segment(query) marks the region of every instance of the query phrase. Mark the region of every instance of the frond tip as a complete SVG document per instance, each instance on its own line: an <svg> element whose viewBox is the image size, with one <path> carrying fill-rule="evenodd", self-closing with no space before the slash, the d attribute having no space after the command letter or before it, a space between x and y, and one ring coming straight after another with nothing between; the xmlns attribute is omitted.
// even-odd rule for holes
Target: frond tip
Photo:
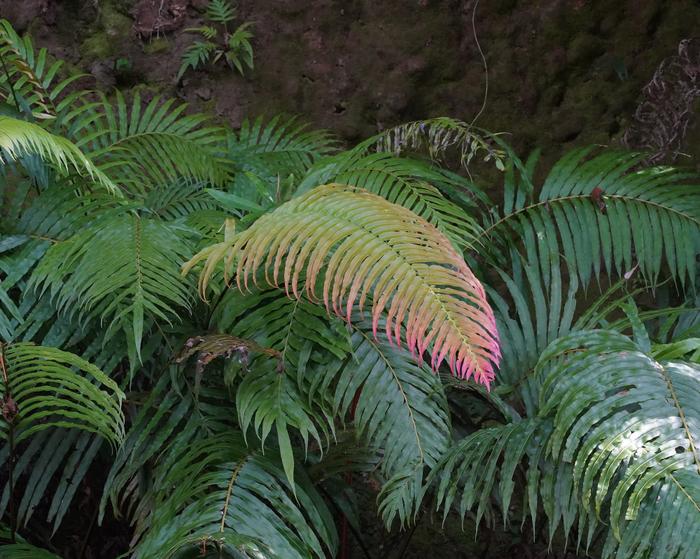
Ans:
<svg viewBox="0 0 700 559"><path fill-rule="evenodd" d="M225 260L225 277L228 282L236 261L236 279L239 290L248 290L250 275L256 285L261 267L267 284L282 288L299 299L303 290L312 302L317 302L316 289L321 285L323 303L328 311L351 321L356 301L361 311L368 298L371 302L373 331L376 337L379 320L384 319L387 339L400 346L403 334L408 348L418 360L430 348L432 368L437 369L445 359L454 374L462 378L474 377L476 381L487 385L491 382L500 353L495 320L482 286L447 238L435 227L409 210L362 189L332 184L318 187L264 216L229 242L205 249L186 265L185 271L201 260L208 260L201 283L204 288L217 262Z"/></svg>

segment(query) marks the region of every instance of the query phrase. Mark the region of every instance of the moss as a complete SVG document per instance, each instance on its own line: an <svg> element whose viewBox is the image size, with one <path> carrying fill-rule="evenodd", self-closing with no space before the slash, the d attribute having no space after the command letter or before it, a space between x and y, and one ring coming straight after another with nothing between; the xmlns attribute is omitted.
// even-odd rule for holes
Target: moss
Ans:
<svg viewBox="0 0 700 559"><path fill-rule="evenodd" d="M117 10L109 3L101 5L100 22L106 34L112 39L126 39L130 36L133 23L131 19Z"/></svg>
<svg viewBox="0 0 700 559"><path fill-rule="evenodd" d="M576 36L570 44L567 50L567 59L569 63L582 64L587 64L605 52L605 48L603 43L600 38L590 34L584 33Z"/></svg>
<svg viewBox="0 0 700 559"><path fill-rule="evenodd" d="M89 61L111 57L121 51L125 43L131 40L133 20L118 9L110 1L102 1L100 5L99 17L91 35L81 43L81 53L85 59Z"/></svg>
<svg viewBox="0 0 700 559"><path fill-rule="evenodd" d="M168 52L171 47L171 43L166 38L162 37L155 37L150 40L144 44L143 51L146 54L151 55Z"/></svg>
<svg viewBox="0 0 700 559"><path fill-rule="evenodd" d="M86 39L81 45L80 51L84 59L90 61L110 57L113 53L113 43L109 38L105 32L97 32Z"/></svg>

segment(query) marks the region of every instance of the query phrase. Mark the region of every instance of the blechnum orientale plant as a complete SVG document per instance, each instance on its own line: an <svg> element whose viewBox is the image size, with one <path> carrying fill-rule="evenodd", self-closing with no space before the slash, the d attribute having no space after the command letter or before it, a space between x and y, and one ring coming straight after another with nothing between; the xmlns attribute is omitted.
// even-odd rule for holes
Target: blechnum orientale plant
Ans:
<svg viewBox="0 0 700 559"><path fill-rule="evenodd" d="M233 6L226 0L210 0L205 13L208 24L195 28L189 28L185 31L197 33L201 36L203 40L197 40L187 48L183 55L177 77L178 81L188 69L196 69L206 64L216 64L220 60L224 60L230 68L235 69L243 76L245 67L252 70L254 66L253 58L254 54L250 40L254 37L250 30L251 22L245 22L230 33L228 25L236 18L236 12Z"/></svg>
<svg viewBox="0 0 700 559"><path fill-rule="evenodd" d="M0 137L2 215L0 229L0 365L3 558L79 557L84 552L53 541L86 541L88 530L107 530L116 517L132 527L126 556L135 558L220 557L282 558L333 557L339 553L339 524L360 522L349 474L377 485L377 512L387 525L411 526L422 511L453 514L490 527L514 526L536 539L596 557L695 559L700 548L700 338L697 294L700 196L696 175L678 168L639 166L645 155L591 146L571 151L536 182L537 153L522 161L499 137L447 117L398 126L343 152L326 132L310 131L293 119L254 120L233 131L170 100L107 95L76 89L77 76L64 77L61 66L1 22ZM472 165L475 155L503 165L503 187L485 189L439 164L441 154L456 152ZM93 517L93 524L69 522L72 514ZM86 486L100 502L85 500Z"/></svg>

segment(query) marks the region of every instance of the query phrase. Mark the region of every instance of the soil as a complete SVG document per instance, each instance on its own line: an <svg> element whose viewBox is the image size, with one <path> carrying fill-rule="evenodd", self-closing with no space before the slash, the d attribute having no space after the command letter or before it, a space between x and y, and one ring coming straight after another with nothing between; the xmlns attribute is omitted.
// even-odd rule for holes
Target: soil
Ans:
<svg viewBox="0 0 700 559"><path fill-rule="evenodd" d="M630 123L643 88L663 59L677 53L679 41L698 33L700 3L695 0L617 0L482 0L474 13L474 0L352 0L240 0L235 23L253 22L255 69L242 77L222 63L199 71L189 71L180 82L175 79L183 51L197 36L182 30L202 24L205 0L0 0L0 13L21 30L29 30L37 43L92 74L100 87L139 88L144 96L160 93L182 97L198 109L209 111L237 126L244 118L281 112L302 115L315 126L331 129L349 144L382 129L405 121L445 115L471 121L483 104L486 72L474 37L474 27L488 64L488 96L478 124L491 130L505 132L522 153L539 145L549 161L573 145L616 143ZM699 127L692 128L683 151L694 155L700 146Z"/></svg>

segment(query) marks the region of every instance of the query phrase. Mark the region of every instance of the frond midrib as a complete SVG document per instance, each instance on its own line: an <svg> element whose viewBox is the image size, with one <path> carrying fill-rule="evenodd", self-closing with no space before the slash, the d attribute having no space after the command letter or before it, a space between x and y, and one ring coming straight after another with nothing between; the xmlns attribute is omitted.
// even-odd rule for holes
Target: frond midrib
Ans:
<svg viewBox="0 0 700 559"><path fill-rule="evenodd" d="M343 223L346 228L353 229L360 231L371 237L380 243L398 259L402 262L402 266L409 271L412 276L419 279L421 284L437 302L448 321L452 326L454 332L458 335L464 349L469 354L471 362L474 364L476 376L478 377L482 376L483 372L482 368L478 366L479 360L471 347L471 342L464 336L458 323L455 319L450 311L444 303L441 296L437 294L428 281L420 274L415 270L413 265L396 249L374 232L363 225L333 212L328 211L324 208L319 208L316 206L311 210L306 207L295 207L291 212L284 212L293 215L304 215L314 218L318 213L339 221ZM440 232L435 226L426 220L426 224L435 229L435 231Z"/></svg>
<svg viewBox="0 0 700 559"><path fill-rule="evenodd" d="M488 227L476 236L477 240L489 235L492 231L504 223L521 214L554 203L562 203L574 200L585 200L590 201L591 197L590 193L585 194L571 195L559 197L537 202L524 207L503 217ZM603 194L604 198L611 199L621 200L627 203L636 203L644 205L648 205L667 212L676 214L685 219L694 223L700 228L700 219L678 209L658 203L653 201L631 196L616 194Z"/></svg>
<svg viewBox="0 0 700 559"><path fill-rule="evenodd" d="M400 392L411 421L413 427L412 431L415 437L417 446L420 454L420 459L423 464L425 462L424 453L417 424L414 415L413 410L410 405L409 399L397 374L395 369L389 361L377 343L362 330L358 327L353 329L362 336L375 350L385 364L387 369L391 372L392 377Z"/></svg>

